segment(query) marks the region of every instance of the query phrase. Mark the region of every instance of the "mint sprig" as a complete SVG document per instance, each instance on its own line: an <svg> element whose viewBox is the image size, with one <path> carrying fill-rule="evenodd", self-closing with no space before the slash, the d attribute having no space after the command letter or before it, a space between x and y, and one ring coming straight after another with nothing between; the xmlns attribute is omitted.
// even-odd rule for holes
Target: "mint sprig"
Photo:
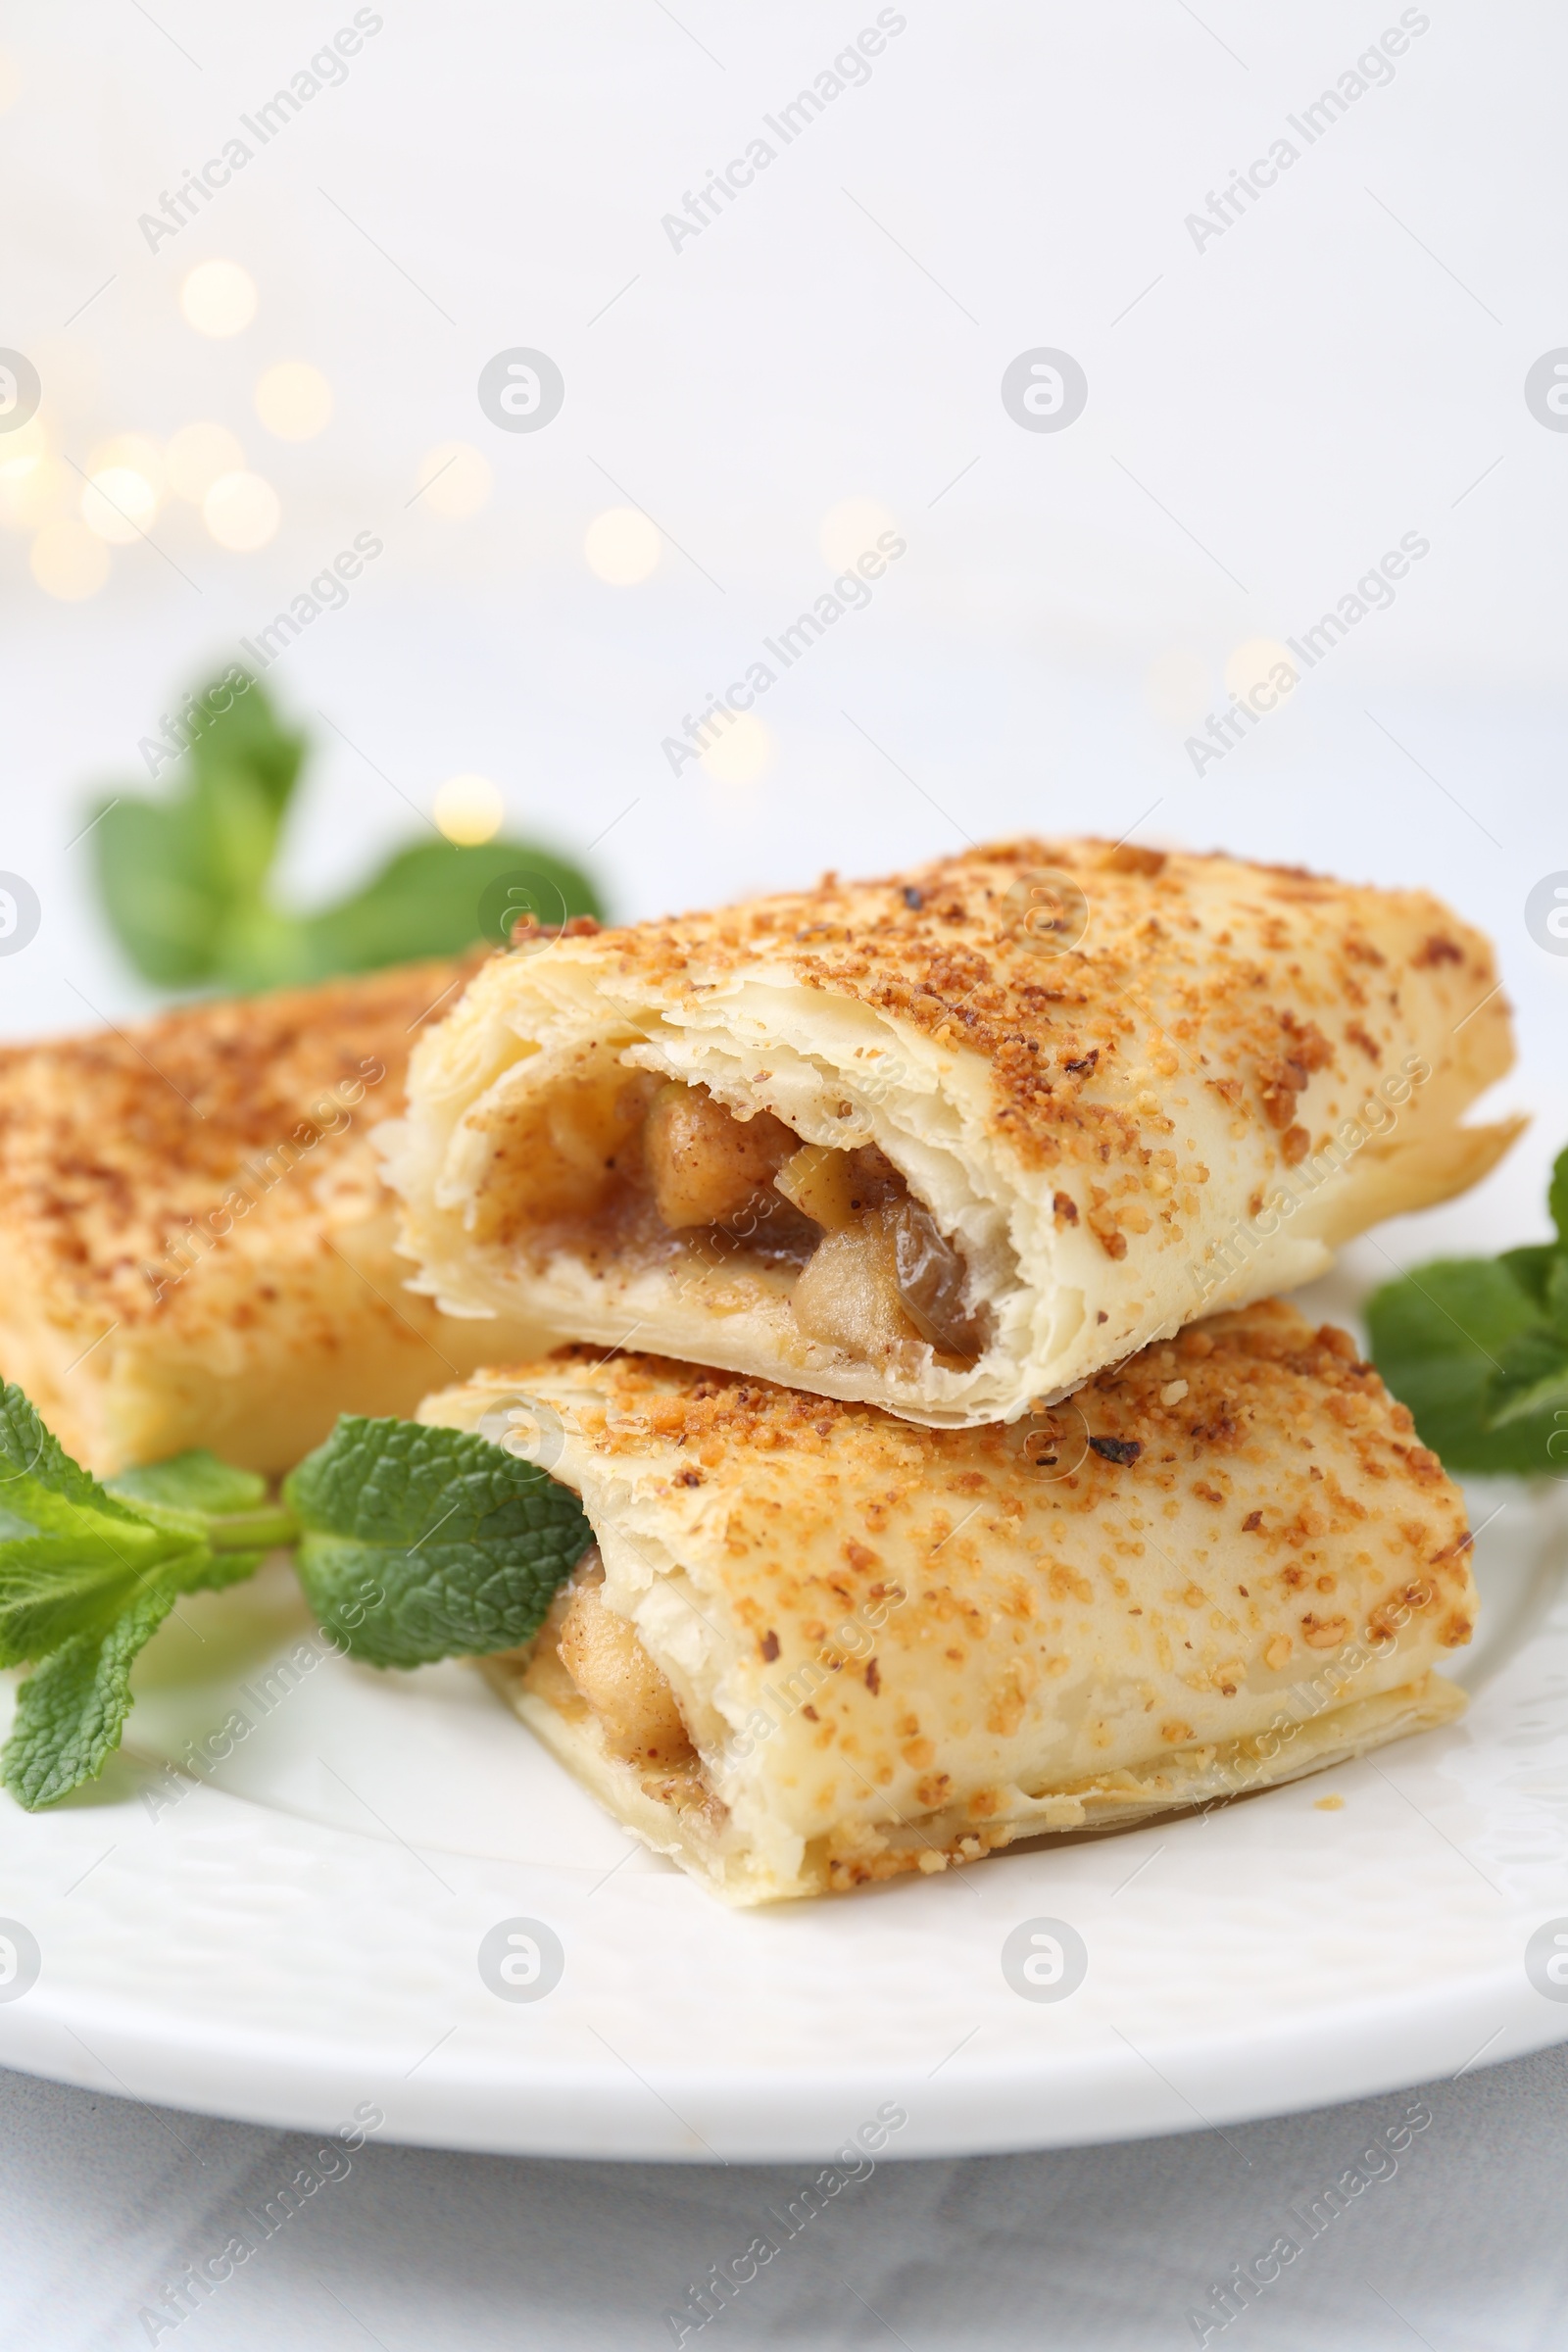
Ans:
<svg viewBox="0 0 1568 2352"><path fill-rule="evenodd" d="M1555 1162L1547 1202L1556 1229L1555 1240L1508 1250L1494 1258L1437 1260L1380 1288L1367 1303L1373 1360L1388 1386L1412 1411L1420 1437L1452 1471L1568 1476L1568 1150Z"/></svg>
<svg viewBox="0 0 1568 2352"><path fill-rule="evenodd" d="M179 1588L160 1581L133 1597L104 1631L78 1634L49 1653L22 1685L15 1725L3 1757L5 1786L24 1807L31 1811L52 1803L98 1775L119 1743L131 1702L129 1676L135 1657L173 1607Z"/></svg>
<svg viewBox="0 0 1568 2352"><path fill-rule="evenodd" d="M237 990L308 983L413 959L456 955L488 935L492 945L506 944L500 917L528 912L547 930L575 916L603 914L594 885L580 868L541 848L508 839L462 847L434 837L399 852L357 892L318 911L299 914L277 904L272 887L308 747L306 735L284 728L260 681L236 663L142 743L150 767L173 769L173 791L155 799L124 789L97 805L91 840L102 901L122 948L143 977L168 988L215 987Z"/></svg>
<svg viewBox="0 0 1568 2352"><path fill-rule="evenodd" d="M28 1810L52 1803L99 1774L119 1742L131 1702L130 1674L136 1656L184 1593L221 1589L251 1575L273 1546L297 1544L297 1568L309 1601L348 1654L372 1665L409 1667L455 1655L484 1655L527 1642L593 1536L575 1495L536 1467L472 1434L399 1421L349 1417L285 1482L282 1498L269 1501L266 1481L199 1450L99 1482L66 1453L20 1388L0 1389L0 1666L31 1665L0 1763L5 1788Z"/></svg>
<svg viewBox="0 0 1568 2352"><path fill-rule="evenodd" d="M212 1560L200 1515L164 1506L148 1508L112 1494L65 1453L21 1391L9 1386L0 1396L0 1666L40 1659L74 1638L101 1635L154 1584L177 1593L185 1577L202 1575Z"/></svg>
<svg viewBox="0 0 1568 2352"><path fill-rule="evenodd" d="M456 1655L485 1655L515 1646L536 1632L556 1592L593 1537L575 1495L535 1467L474 1434L402 1421L343 1417L332 1437L291 1474L283 1489L304 1529L295 1564L318 1619L340 1630L350 1654L377 1667L409 1668ZM368 1608L356 1607L368 1592L380 1594Z"/></svg>
<svg viewBox="0 0 1568 2352"><path fill-rule="evenodd" d="M21 1696L16 1725L1 1761L7 1787L28 1808L52 1801L98 1773L119 1740L129 1702L130 1663L182 1592L252 1570L262 1554L255 1551L220 1556L203 1513L170 1501L142 1502L110 1492L65 1453L21 1390L8 1385L0 1395L0 1664L36 1663Z"/></svg>

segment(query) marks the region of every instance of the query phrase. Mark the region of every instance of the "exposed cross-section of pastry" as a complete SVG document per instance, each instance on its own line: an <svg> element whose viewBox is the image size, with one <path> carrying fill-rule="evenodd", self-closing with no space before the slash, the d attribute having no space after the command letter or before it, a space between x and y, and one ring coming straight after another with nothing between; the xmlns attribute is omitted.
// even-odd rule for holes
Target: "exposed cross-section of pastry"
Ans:
<svg viewBox="0 0 1568 2352"><path fill-rule="evenodd" d="M1458 1715L1464 1694L1434 1669L1472 1635L1476 1602L1463 1499L1347 1334L1267 1300L1189 1327L1020 1425L940 1431L720 1371L577 1348L431 1397L420 1416L514 1445L578 1493L596 1538L530 1648L483 1662L518 1715L627 1829L737 1904L805 1895L964 1863L1036 1834L1114 1826L1296 1778Z"/></svg>
<svg viewBox="0 0 1568 2352"><path fill-rule="evenodd" d="M945 1425L1012 1418L1200 1314L1293 1287L1324 1271L1337 1245L1380 1218L1446 1199L1487 1172L1521 1122L1464 1127L1463 1111L1511 1062L1510 1023L1487 941L1427 894L1352 886L1293 869L1088 842L1009 842L872 884L839 884L499 956L414 1055L408 1116L384 1134L417 1286L459 1312L530 1313L569 1339L634 1344Z"/></svg>
<svg viewBox="0 0 1568 2352"><path fill-rule="evenodd" d="M434 1383L464 1375L496 1349L496 1324L449 1319L402 1288L408 1265L394 1255L394 1210L367 1134L380 1104L400 1102L410 1047L475 967L473 959L420 964L313 988L185 1007L128 1029L0 1050L0 1373L24 1387L72 1454L101 1474L203 1445L251 1469L284 1470L330 1431L338 1412L408 1413ZM513 1345L538 1347L537 1331L514 1320Z"/></svg>

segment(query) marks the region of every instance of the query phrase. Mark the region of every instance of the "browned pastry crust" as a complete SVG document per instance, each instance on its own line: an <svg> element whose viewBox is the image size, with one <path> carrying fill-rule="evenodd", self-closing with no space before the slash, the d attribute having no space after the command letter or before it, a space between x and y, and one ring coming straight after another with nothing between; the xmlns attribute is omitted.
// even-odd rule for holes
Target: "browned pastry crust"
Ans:
<svg viewBox="0 0 1568 2352"><path fill-rule="evenodd" d="M464 1371L495 1345L494 1326L454 1323L407 1293L368 1126L401 1100L409 1052L421 1027L448 1007L480 959L458 962L426 962L313 988L191 1005L125 1029L0 1050L0 1370L24 1387L70 1450L100 1472L204 1444L248 1466L281 1470L329 1430L338 1410L410 1411L432 1382Z"/></svg>
<svg viewBox="0 0 1568 2352"><path fill-rule="evenodd" d="M1465 1128L1460 1115L1511 1060L1510 1021L1488 942L1426 893L1361 887L1293 869L1084 840L1006 842L868 883L840 883L574 940L494 960L414 1056L408 1117L387 1132L386 1149L421 1288L465 1311L529 1311L567 1337L639 1344L941 1423L1009 1418L1202 1312L1292 1287L1324 1270L1338 1243L1381 1217L1443 1199L1485 1174L1520 1122ZM760 1115L819 1152L872 1152L951 1255L925 1282L947 1304L933 1322L897 1284L889 1208L866 1209L858 1232L827 1234L820 1262L803 1276L802 1221L771 1212L772 1253L724 1226L664 1232L634 1163L654 1121L634 1086L701 1089L750 1134Z"/></svg>
<svg viewBox="0 0 1568 2352"><path fill-rule="evenodd" d="M553 1625L527 1654L488 1665L524 1719L628 1827L737 1902L832 1889L960 1862L1040 1832L1108 1825L1280 1781L1456 1714L1463 1694L1431 1670L1471 1638L1476 1606L1463 1499L1348 1335L1270 1300L1208 1320L1099 1376L1054 1414L1015 1427L925 1431L876 1410L662 1359L568 1350L428 1399L421 1418L470 1427L507 1397L531 1398L554 1475L580 1491L604 1565L596 1602L633 1632L678 1703L693 1753L672 1755L663 1717L645 1753L629 1721L571 1681Z"/></svg>

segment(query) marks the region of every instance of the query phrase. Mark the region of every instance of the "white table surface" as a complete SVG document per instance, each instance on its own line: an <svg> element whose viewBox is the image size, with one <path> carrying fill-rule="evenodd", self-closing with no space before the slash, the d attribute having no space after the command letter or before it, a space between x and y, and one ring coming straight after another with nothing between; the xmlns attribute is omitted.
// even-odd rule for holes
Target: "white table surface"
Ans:
<svg viewBox="0 0 1568 2352"><path fill-rule="evenodd" d="M691 2345L980 2347L982 2352L1153 2352L1198 2341L1188 2315L1231 2264L1253 2262L1410 2102L1400 2091L1354 2104L1209 2132L1047 2154L886 2165L843 2193ZM348 2352L377 2343L387 2352L500 2352L532 2345L609 2352L674 2344L666 2313L710 2264L729 2260L803 2186L810 2168L620 2165L480 2157L371 2143L201 2307L155 2338L188 2352ZM1554 2352L1568 2340L1568 2051L1561 2049L1420 2088L1433 2123L1228 2328L1207 2338L1258 2352ZM304 2136L195 2117L8 2074L0 2076L0 2198L8 2223L0 2285L0 2330L7 2345L62 2352L118 2352L150 2340L140 2316L180 2270L223 2246L240 2208L270 2198L315 2143Z"/></svg>

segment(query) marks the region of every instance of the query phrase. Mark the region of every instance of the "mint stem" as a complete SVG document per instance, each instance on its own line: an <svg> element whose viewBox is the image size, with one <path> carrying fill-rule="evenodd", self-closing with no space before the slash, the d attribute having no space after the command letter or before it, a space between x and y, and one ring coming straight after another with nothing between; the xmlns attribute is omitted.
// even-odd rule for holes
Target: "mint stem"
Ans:
<svg viewBox="0 0 1568 2352"><path fill-rule="evenodd" d="M250 1511L208 1518L208 1541L215 1552L261 1550L295 1543L301 1531L298 1517L284 1503L266 1504Z"/></svg>

